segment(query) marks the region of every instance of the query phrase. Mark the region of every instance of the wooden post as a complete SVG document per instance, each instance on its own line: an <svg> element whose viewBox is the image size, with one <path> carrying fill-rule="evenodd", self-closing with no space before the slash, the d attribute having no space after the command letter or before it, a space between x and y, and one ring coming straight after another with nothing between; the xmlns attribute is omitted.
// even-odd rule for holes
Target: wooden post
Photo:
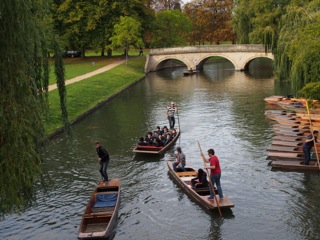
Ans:
<svg viewBox="0 0 320 240"><path fill-rule="evenodd" d="M198 144L200 151L203 161L204 165L204 169L206 170L207 174L208 177L209 175L209 182L213 192L214 190L214 186L211 179L208 169L206 167L206 161L203 155L203 154L199 141ZM222 216L222 215L218 200L217 199L216 194L214 194L214 200L216 201L218 210L220 215L221 218Z"/></svg>

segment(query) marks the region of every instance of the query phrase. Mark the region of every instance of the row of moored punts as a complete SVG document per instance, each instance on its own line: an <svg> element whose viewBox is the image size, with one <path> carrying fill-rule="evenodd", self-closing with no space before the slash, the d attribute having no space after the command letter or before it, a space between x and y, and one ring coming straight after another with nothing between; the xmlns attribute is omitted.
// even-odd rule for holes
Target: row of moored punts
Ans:
<svg viewBox="0 0 320 240"><path fill-rule="evenodd" d="M320 112L317 110L311 110L308 114L307 111L306 101L302 99L287 98L279 96L272 96L264 99L268 104L265 114L268 118L274 121L273 130L275 135L272 139L271 145L268 149L267 159L272 161L270 163L272 168L290 170L308 170L319 171L318 161L316 156L318 154L313 154L310 165L303 165L304 157L302 146L307 136L311 134L315 130L320 130ZM320 143L317 143L313 150L314 153L320 148Z"/></svg>

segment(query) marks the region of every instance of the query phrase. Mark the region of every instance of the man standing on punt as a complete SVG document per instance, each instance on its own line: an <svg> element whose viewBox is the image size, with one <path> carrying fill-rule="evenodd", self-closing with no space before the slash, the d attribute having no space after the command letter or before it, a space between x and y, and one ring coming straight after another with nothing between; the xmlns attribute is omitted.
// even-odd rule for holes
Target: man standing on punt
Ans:
<svg viewBox="0 0 320 240"><path fill-rule="evenodd" d="M166 112L166 116L168 119L171 131L173 129L174 129L175 122L175 118L174 115L177 111L178 114L178 110L175 106L174 102L171 102L170 106L168 108L167 106Z"/></svg>
<svg viewBox="0 0 320 240"><path fill-rule="evenodd" d="M100 165L100 169L99 171L102 177L104 182L108 182L109 181L107 172L107 168L109 161L109 155L106 149L101 146L100 144L101 143L97 141L95 144L97 155L98 153L99 158L98 158Z"/></svg>
<svg viewBox="0 0 320 240"><path fill-rule="evenodd" d="M211 170L210 179L212 183L212 184L208 185L210 186L210 195L209 200L214 200L214 189L212 189L214 184L216 184L216 185L220 199L224 198L223 197L223 194L220 182L221 174L221 170L219 160L217 156L216 157L215 152L213 149L209 149L208 151L209 159L205 158L204 154L201 151L202 158L206 161L204 162L210 163L210 166L205 166L206 169L210 169Z"/></svg>
<svg viewBox="0 0 320 240"><path fill-rule="evenodd" d="M303 145L304 160L305 161L301 163L308 166L310 161L311 155L311 150L313 146L314 148L314 143L317 142L318 132L316 129L314 132L313 130L313 134L310 134L305 141Z"/></svg>

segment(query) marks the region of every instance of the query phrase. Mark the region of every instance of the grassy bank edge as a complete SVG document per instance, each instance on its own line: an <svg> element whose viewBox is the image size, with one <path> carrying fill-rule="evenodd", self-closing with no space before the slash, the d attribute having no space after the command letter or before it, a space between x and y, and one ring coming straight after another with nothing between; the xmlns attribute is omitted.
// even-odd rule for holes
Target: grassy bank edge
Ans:
<svg viewBox="0 0 320 240"><path fill-rule="evenodd" d="M67 97L66 97L69 119L72 125L76 123L102 106L143 79L145 75L144 71L145 57L135 58L129 59L128 64L124 63L110 70L73 84L66 86L67 90ZM50 110L49 117L44 124L46 134L49 139L64 131L63 123L61 117L60 102L58 92L58 90L49 91L49 104Z"/></svg>

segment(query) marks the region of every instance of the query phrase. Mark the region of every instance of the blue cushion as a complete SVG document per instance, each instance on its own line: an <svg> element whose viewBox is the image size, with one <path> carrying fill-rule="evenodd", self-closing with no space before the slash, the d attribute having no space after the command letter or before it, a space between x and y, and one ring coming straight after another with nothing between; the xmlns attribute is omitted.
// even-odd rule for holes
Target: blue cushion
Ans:
<svg viewBox="0 0 320 240"><path fill-rule="evenodd" d="M116 205L117 197L118 194L116 193L112 193L114 194L97 194L96 197L96 201L93 207L95 208L104 207L114 207Z"/></svg>

